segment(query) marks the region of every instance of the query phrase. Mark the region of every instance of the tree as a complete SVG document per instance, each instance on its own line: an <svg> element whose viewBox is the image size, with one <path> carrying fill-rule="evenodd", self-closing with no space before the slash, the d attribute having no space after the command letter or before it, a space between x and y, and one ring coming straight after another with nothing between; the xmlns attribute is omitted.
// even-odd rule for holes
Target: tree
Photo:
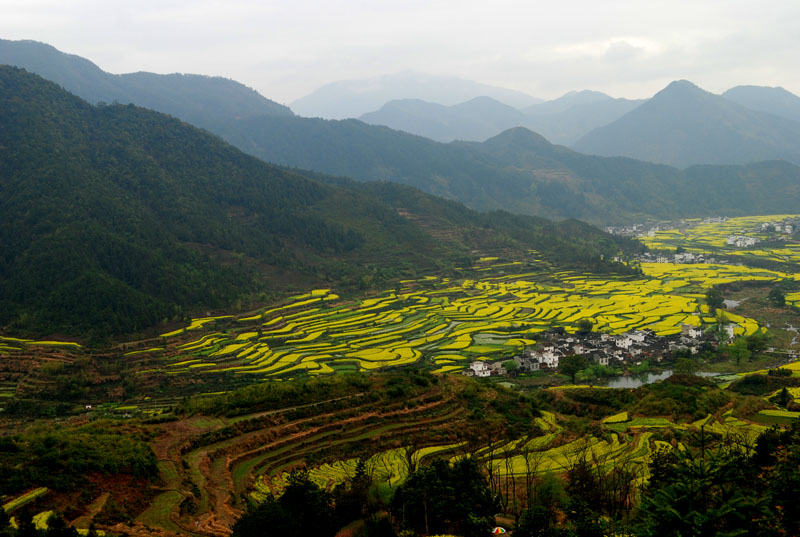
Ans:
<svg viewBox="0 0 800 537"><path fill-rule="evenodd" d="M746 494L747 479L752 478L742 468L746 462L741 452L720 450L714 453L697 454L689 450L663 453L655 458L651 465L651 479L644 495L640 512L640 526L637 535L667 537L757 535L762 533L747 531L756 528L765 516L766 503L764 496Z"/></svg>
<svg viewBox="0 0 800 537"><path fill-rule="evenodd" d="M238 537L290 535L302 537L322 537L334 535L336 529L330 495L310 481L307 470L292 470L288 478L289 483L281 497L277 498L270 495L264 502L249 505L247 511L233 526L233 536Z"/></svg>
<svg viewBox="0 0 800 537"><path fill-rule="evenodd" d="M512 359L513 360L507 360L502 363L503 367L505 368L509 375L514 375L517 371L519 367L516 361Z"/></svg>
<svg viewBox="0 0 800 537"><path fill-rule="evenodd" d="M588 333L592 331L594 324L591 319L587 318L582 318L584 319L579 320L577 325L580 332Z"/></svg>
<svg viewBox="0 0 800 537"><path fill-rule="evenodd" d="M792 396L788 392L787 388L784 386L777 396L777 403L781 406L785 408L789 402L793 400Z"/></svg>
<svg viewBox="0 0 800 537"><path fill-rule="evenodd" d="M47 519L48 528L46 532L47 537L77 537L78 533L75 528L68 526L60 514L55 513Z"/></svg>
<svg viewBox="0 0 800 537"><path fill-rule="evenodd" d="M564 357L559 360L559 368L562 373L570 376L572 385L575 383L575 375L580 371L587 367L588 363L587 359L581 355L572 354Z"/></svg>
<svg viewBox="0 0 800 537"><path fill-rule="evenodd" d="M719 308L722 308L724 305L724 299L720 289L712 288L707 290L705 297L706 302L712 314Z"/></svg>
<svg viewBox="0 0 800 537"><path fill-rule="evenodd" d="M768 303L774 307L782 307L786 305L785 295L783 291L780 287L774 287L769 293L767 297Z"/></svg>
<svg viewBox="0 0 800 537"><path fill-rule="evenodd" d="M692 358L688 357L680 357L676 362L674 366L674 370L676 373L691 374L695 374L698 368L698 364Z"/></svg>
<svg viewBox="0 0 800 537"><path fill-rule="evenodd" d="M480 537L488 534L493 524L494 515L498 508L486 482L473 458L464 458L455 462L452 466L446 460L437 460L409 475L402 485L398 487L392 502L392 512L404 528L423 534L450 533L471 537Z"/></svg>
<svg viewBox="0 0 800 537"><path fill-rule="evenodd" d="M726 350L733 360L739 365L742 359L750 359L752 355L747 346L747 340L744 338L738 338L731 344L726 347Z"/></svg>

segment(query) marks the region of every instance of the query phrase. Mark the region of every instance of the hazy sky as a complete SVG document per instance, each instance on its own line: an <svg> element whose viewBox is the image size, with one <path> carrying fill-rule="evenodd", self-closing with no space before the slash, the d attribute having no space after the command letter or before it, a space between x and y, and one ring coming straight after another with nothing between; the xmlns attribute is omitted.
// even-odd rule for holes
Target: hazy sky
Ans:
<svg viewBox="0 0 800 537"><path fill-rule="evenodd" d="M0 39L34 39L89 59L108 72L119 73L137 71L198 73L231 77L282 103L288 103L331 81L383 75L408 70L455 76L522 91L541 98L552 98L574 89L594 89L620 97L648 97L672 80L685 78L716 94L738 84L779 85L800 95L800 1L722 1L589 0L562 1L470 0L293 0L274 1L212 0L0 0Z"/></svg>

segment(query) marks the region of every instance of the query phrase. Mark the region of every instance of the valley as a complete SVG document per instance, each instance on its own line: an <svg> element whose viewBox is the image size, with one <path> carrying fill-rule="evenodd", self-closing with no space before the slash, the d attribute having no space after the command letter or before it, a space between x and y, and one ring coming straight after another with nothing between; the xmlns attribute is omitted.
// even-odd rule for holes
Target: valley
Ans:
<svg viewBox="0 0 800 537"><path fill-rule="evenodd" d="M685 80L672 83L645 102L581 90L544 103L522 93L450 77L390 76L332 84L297 104L313 111L338 100L337 120L303 118L236 80L201 75L115 74L38 42L0 40L0 64L0 87L0 490L0 537L100 535L249 537L277 532L303 536L388 537L444 534L481 537L500 524L521 537L635 535L793 535L800 526L800 335L800 238L797 97L781 88L739 86L716 96ZM417 90L442 96L444 105L396 94L419 82ZM555 144L525 126L596 155L582 154ZM408 132L344 117L377 109L360 117Z"/></svg>
<svg viewBox="0 0 800 537"><path fill-rule="evenodd" d="M795 341L742 361L732 387L725 389L697 377L678 374L657 384L630 390L572 385L554 370L508 378L470 379L459 374L474 361L503 362L537 345L537 338L553 327L572 333L588 318L594 331L611 334L647 329L661 336L679 333L686 325L709 331L725 322L737 340L774 331L761 316L770 308L751 308L775 286L797 287L793 242L787 241L772 255L777 264L769 269L734 263L704 264L641 263L641 273L599 274L554 266L533 252L525 261L486 257L448 277L430 276L396 282L392 288L343 298L334 289L312 289L257 311L206 316L149 339L96 350L74 342L0 338L6 428L21 431L33 416L61 416L64 443L91 427L114 431L132 427L153 453L146 479L136 492L90 471L91 491L80 500L61 485L40 481L30 501L45 512L68 504L84 529L92 519L107 531L143 535L157 534L226 535L249 499L282 492L290 469L305 465L313 482L328 490L352 477L359 462L367 468L378 494L387 498L414 468L436 458L472 457L483 468L508 517L521 516L526 481L568 471L582 456L601 469L627 468L635 483L647 479L648 462L656 451L696 443L702 431L711 443L734 437L749 445L771 423L796 420L800 386ZM718 236L759 229L777 218L769 215L694 226L649 237L651 248L701 250L702 237L720 256ZM705 300L709 289L728 289L729 296L750 293L749 309L711 312ZM694 357L712 368L734 362L722 352L718 358ZM766 363L788 374L768 377L766 369L744 376L746 371ZM770 401L786 386L792 399L779 408ZM29 431L19 436L17 446L36 441ZM781 315L793 320L799 316L787 303ZM753 392L751 378L772 379ZM672 367L676 358L664 354L664 367ZM634 367L634 363L610 364L620 370ZM734 245L726 258L740 255Z"/></svg>

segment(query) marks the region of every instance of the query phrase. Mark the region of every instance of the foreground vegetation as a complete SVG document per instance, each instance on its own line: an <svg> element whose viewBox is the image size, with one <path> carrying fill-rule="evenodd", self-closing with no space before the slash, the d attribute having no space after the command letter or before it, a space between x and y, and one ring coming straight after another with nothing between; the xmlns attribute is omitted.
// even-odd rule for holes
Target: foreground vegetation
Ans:
<svg viewBox="0 0 800 537"><path fill-rule="evenodd" d="M254 385L217 396L185 399L172 418L117 426L102 422L46 433L33 431L9 439L0 452L3 467L21 470L26 479L5 475L6 508L15 516L56 511L87 528L91 520L104 531L149 534L155 527L177 532L224 536L232 526L241 533L264 522L236 522L244 511L286 521L285 530L302 532L283 497L292 490L330 512L312 519L327 526L307 531L332 532L354 521L369 535L404 527L422 533L453 531L460 535L478 534L499 515L524 530L547 513L549 531L628 531L645 524L647 497L661 497L654 487L678 487L684 474L698 464L710 473L700 481L714 488L726 478L721 468L739 467L760 452L764 436L763 412L783 408L770 401L781 386L792 386L793 375L763 375L776 380L756 395L749 376L726 391L696 376L675 375L660 383L635 389L574 388L518 392L489 381L405 369L392 373L339 375ZM419 502L420 491L448 491L431 482L451 482L450 471L486 488L491 501L474 517L463 517L464 502L429 513L427 531L422 513L404 502ZM775 511L780 491L762 488L757 492L770 515L753 523L779 520L788 513ZM117 451L102 448L108 442L131 447ZM712 458L738 455L746 458L726 462ZM77 470L60 475L64 463ZM746 499L757 489L741 487ZM575 502L597 495L587 506ZM795 487L791 477L779 486ZM42 444L57 448L42 453Z"/></svg>

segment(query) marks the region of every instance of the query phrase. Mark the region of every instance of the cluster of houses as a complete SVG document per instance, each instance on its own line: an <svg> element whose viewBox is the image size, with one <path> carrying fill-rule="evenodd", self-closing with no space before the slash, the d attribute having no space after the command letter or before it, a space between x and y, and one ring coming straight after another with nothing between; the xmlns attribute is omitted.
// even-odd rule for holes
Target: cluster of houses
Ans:
<svg viewBox="0 0 800 537"><path fill-rule="evenodd" d="M791 234L800 227L800 218L796 217L790 217L779 221L765 222L761 224L761 231L767 231L772 230L777 233L787 234Z"/></svg>
<svg viewBox="0 0 800 537"><path fill-rule="evenodd" d="M604 228L607 233L621 236L641 238L646 236L653 237L658 231L680 230L696 224L696 222L690 222L682 218L681 220L672 222L660 222L656 224L635 224L617 227L611 226ZM724 217L713 217L705 218L702 222L703 224L722 223L726 222L729 218Z"/></svg>
<svg viewBox="0 0 800 537"><path fill-rule="evenodd" d="M605 228L606 233L629 237L643 238L647 236L652 237L659 231L680 230L695 225L697 221L691 222L684 219L673 222L660 222L656 224L635 224L617 227L611 226ZM788 217L779 221L763 222L754 227L751 231L756 232L773 232L779 235L790 235L800 228L800 217ZM746 231L742 230L742 234L727 236L727 244L739 247L745 247L752 246L761 241L757 238L745 236ZM703 220L703 224L723 223L727 221L728 217L710 217Z"/></svg>
<svg viewBox="0 0 800 537"><path fill-rule="evenodd" d="M753 246L762 241L756 237L752 237L741 235L731 235L726 238L726 244L742 248Z"/></svg>
<svg viewBox="0 0 800 537"><path fill-rule="evenodd" d="M671 254L663 253L654 254L650 252L636 256L635 259L641 262L664 263L684 264L705 263L716 263L723 264L727 262L720 260L702 253L698 253L684 252Z"/></svg>
<svg viewBox="0 0 800 537"><path fill-rule="evenodd" d="M690 325L682 325L681 333L670 336L658 336L651 330L636 330L617 335L592 332L567 333L560 329L553 329L542 334L541 342L537 346L525 349L522 354L513 358L520 372L533 372L543 370L553 370L558 368L560 358L573 354L582 355L594 363L605 366L634 364L649 358L659 362L663 357L678 351L698 352L702 344L713 339L700 328ZM503 376L509 374L501 362L475 361L464 371L465 375L478 377ZM733 326L729 326L729 337L733 337Z"/></svg>

